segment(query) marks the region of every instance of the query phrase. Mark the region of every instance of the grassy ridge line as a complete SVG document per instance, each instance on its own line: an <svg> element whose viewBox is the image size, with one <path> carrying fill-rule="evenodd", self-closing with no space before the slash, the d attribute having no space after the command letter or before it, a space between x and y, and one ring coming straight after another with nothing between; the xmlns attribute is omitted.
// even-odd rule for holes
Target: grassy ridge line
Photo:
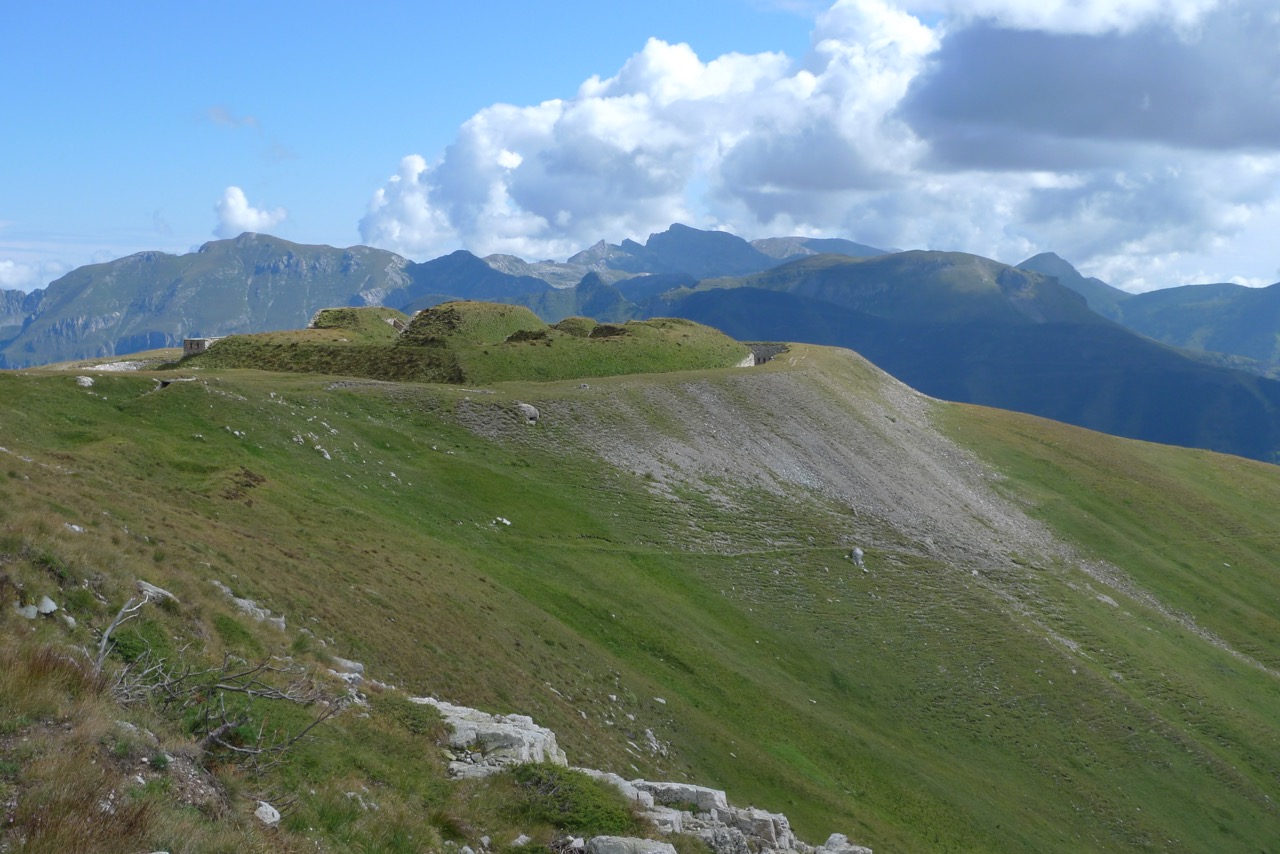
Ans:
<svg viewBox="0 0 1280 854"><path fill-rule="evenodd" d="M751 355L746 347L713 329L688 321L668 318L633 322L618 326L597 324L584 318L570 318L552 327L524 307L488 303L452 302L418 313L399 336L384 319L393 314L384 309L333 309L320 313L320 328L232 337L214 344L207 353L184 361L184 367L253 368L269 371L353 376L395 381L484 384L521 380L545 381L733 366Z"/></svg>
<svg viewBox="0 0 1280 854"><path fill-rule="evenodd" d="M1276 720L1265 680L1231 670L1234 660L1113 590L1125 616L1098 598L1086 573L1033 556L1020 575L1003 565L979 576L939 558L918 530L894 525L886 509L866 508L857 521L822 497L799 490L785 497L738 480L654 482L602 462L598 444L628 446L647 433L675 444L731 425L690 421L695 405L717 397L771 449L808 419L842 440L880 423L886 380L818 347L758 372L713 371L596 381L586 393L570 383L502 385L489 395L427 386L336 388L313 378L231 372L151 394L145 377L102 377L89 395L66 377L0 377L11 406L0 418L7 445L78 474L27 468L4 483L8 513L25 504L80 524L109 506L116 520L156 541L107 571L146 572L183 596L196 594L207 572L301 623L313 616L349 651L389 679L499 711L527 712L561 732L572 761L725 785L735 800L787 811L808 839L839 830L884 850L1108 850L1146 845L1203 850L1258 850L1274 837L1276 813L1261 797L1275 794ZM820 388L829 398L770 424L775 400L758 390L768 378ZM674 746L673 760L635 754L628 748L626 712ZM854 572L843 556L850 524L871 540L869 573ZM545 422L531 431L508 408L519 398L543 408ZM267 480L236 499L224 497L245 466ZM1159 685L1166 669L1178 678L1138 703L1136 686ZM1046 640L1046 624L1082 647L1080 654ZM899 410L895 436L927 429ZM105 551L109 530L90 527Z"/></svg>

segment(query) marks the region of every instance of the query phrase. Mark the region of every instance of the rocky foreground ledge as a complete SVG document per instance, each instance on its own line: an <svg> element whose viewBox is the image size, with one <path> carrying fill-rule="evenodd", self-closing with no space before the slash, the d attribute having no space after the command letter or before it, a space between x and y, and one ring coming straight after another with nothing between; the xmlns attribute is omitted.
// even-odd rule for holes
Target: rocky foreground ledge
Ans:
<svg viewBox="0 0 1280 854"><path fill-rule="evenodd" d="M717 854L873 854L869 848L851 843L843 834L834 834L821 846L811 846L794 836L787 816L750 807L733 807L722 790L683 783L627 780L616 774L585 768L575 769L616 787L627 798L639 806L641 814L665 834L689 834L700 838ZM411 698L412 702L434 706L451 729L449 740L449 772L456 777L481 777L500 772L515 764L546 762L568 767L569 763L552 730L535 724L531 717L520 715L494 715L428 697ZM602 836L573 842L589 854L676 854L673 845L655 840Z"/></svg>

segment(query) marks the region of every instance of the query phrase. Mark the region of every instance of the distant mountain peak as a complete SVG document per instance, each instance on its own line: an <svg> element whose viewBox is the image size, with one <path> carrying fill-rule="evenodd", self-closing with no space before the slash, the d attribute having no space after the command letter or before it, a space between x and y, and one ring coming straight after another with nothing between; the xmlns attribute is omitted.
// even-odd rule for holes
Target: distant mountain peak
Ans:
<svg viewBox="0 0 1280 854"><path fill-rule="evenodd" d="M1046 275L1080 275L1076 268L1054 252L1043 252L1029 258L1017 266L1024 269L1031 269Z"/></svg>
<svg viewBox="0 0 1280 854"><path fill-rule="evenodd" d="M1075 291L1084 297L1092 310L1103 316L1113 320L1119 320L1122 314L1120 304L1133 296L1094 277L1084 277L1069 263L1053 252L1044 252L1027 259L1015 266L1020 269L1033 271L1058 279L1059 283Z"/></svg>
<svg viewBox="0 0 1280 854"><path fill-rule="evenodd" d="M853 257L871 257L891 253L885 250L839 238L816 238L793 236L758 239L750 242L752 246L765 254L784 262L811 255L826 254L835 254Z"/></svg>

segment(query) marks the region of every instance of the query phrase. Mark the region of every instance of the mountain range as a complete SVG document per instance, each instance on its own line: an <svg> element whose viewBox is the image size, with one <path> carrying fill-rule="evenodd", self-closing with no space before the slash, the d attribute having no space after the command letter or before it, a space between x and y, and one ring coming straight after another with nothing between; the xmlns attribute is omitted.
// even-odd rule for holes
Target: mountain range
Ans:
<svg viewBox="0 0 1280 854"><path fill-rule="evenodd" d="M1127 437L1216 450L1272 461L1280 450L1280 386L1275 380L1280 312L1280 285L1255 290L1231 285L1199 285L1133 295L1082 275L1055 254L1038 255L1015 267L963 253L886 251L850 241L793 237L747 241L730 234L674 225L644 242L598 243L564 261L529 262L505 254L480 258L463 250L419 264L378 248L309 246L253 234L207 244L188 256L149 252L79 269L31 294L6 293L0 305L0 366L17 367L179 345L183 338L301 327L322 307L380 305L411 313L451 299L502 301L528 306L549 323L577 314L608 322L676 315L718 327L740 339L809 341L851 347L918 389L940 398L1014 409Z"/></svg>

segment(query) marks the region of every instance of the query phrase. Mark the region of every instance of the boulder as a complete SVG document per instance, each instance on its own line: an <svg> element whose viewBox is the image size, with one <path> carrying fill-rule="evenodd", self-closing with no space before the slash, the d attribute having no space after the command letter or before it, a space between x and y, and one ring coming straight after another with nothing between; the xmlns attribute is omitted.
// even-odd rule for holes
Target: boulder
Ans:
<svg viewBox="0 0 1280 854"><path fill-rule="evenodd" d="M142 580L137 580L137 588L146 600L155 601L166 599L176 603L179 601L173 594L166 590Z"/></svg>
<svg viewBox="0 0 1280 854"><path fill-rule="evenodd" d="M673 808L661 806L654 806L642 812L643 817L649 820L660 832L668 834L684 833L684 813Z"/></svg>
<svg viewBox="0 0 1280 854"><path fill-rule="evenodd" d="M676 850L671 844L648 839L611 836L596 836L587 841L586 848L588 854L676 854Z"/></svg>
<svg viewBox="0 0 1280 854"><path fill-rule="evenodd" d="M693 834L700 839L716 854L753 854L753 850L746 837L741 830L717 824L697 831Z"/></svg>
<svg viewBox="0 0 1280 854"><path fill-rule="evenodd" d="M555 732L534 723L531 718L521 715L492 715L473 709L455 705L429 697L410 698L411 702L434 705L452 730L448 745L458 751L471 754L474 760L472 764L489 768L488 773L494 773L505 766L533 762L546 762L567 766L567 758L558 745ZM451 771L457 772L453 765L464 765L468 763L451 763Z"/></svg>
<svg viewBox="0 0 1280 854"><path fill-rule="evenodd" d="M281 819L281 815L277 809L266 801L259 801L259 805L255 811L254 815L267 826L274 827L278 825Z"/></svg>
<svg viewBox="0 0 1280 854"><path fill-rule="evenodd" d="M794 839L787 817L781 814L775 814L755 808L732 809L729 816L721 815L721 820L736 827L748 836L765 842L769 847L786 849L793 847Z"/></svg>
<svg viewBox="0 0 1280 854"><path fill-rule="evenodd" d="M663 805L694 804L699 812L710 812L714 810L729 812L729 807L725 792L705 787L690 784L667 782L633 781L636 787L652 794L656 802Z"/></svg>
<svg viewBox="0 0 1280 854"><path fill-rule="evenodd" d="M816 848L816 854L873 854L872 849L859 845L850 842L844 834L833 833L824 844Z"/></svg>
<svg viewBox="0 0 1280 854"><path fill-rule="evenodd" d="M516 408L519 413L524 420L526 424L532 425L538 422L540 415L539 410L535 407L526 403L517 403Z"/></svg>
<svg viewBox="0 0 1280 854"><path fill-rule="evenodd" d="M37 611L41 615L48 615L52 614L58 610L58 606L49 596L42 596L36 606Z"/></svg>
<svg viewBox="0 0 1280 854"><path fill-rule="evenodd" d="M344 672L363 675L365 671L364 665L362 663L335 656L331 659L335 668Z"/></svg>

